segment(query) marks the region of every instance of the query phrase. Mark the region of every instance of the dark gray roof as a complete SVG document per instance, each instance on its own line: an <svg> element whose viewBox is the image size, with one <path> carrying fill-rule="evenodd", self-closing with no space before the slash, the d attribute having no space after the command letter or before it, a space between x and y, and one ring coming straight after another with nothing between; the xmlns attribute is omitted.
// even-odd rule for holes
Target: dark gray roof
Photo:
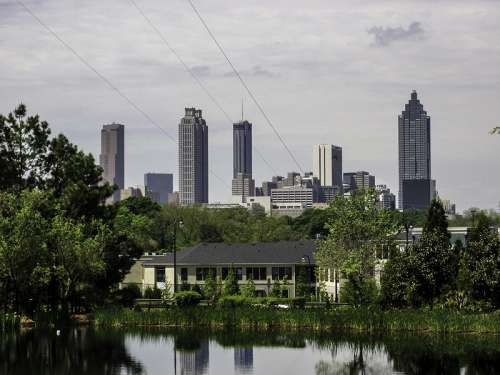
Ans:
<svg viewBox="0 0 500 375"><path fill-rule="evenodd" d="M290 241L247 243L227 244L229 243L203 243L177 252L177 265L219 265L242 264L299 264L303 263L302 259L305 255L309 257L312 264L314 264L314 252L316 248L316 241L308 240L303 240L299 241ZM144 266L160 265L173 263L173 257L171 253L164 255L142 257Z"/></svg>

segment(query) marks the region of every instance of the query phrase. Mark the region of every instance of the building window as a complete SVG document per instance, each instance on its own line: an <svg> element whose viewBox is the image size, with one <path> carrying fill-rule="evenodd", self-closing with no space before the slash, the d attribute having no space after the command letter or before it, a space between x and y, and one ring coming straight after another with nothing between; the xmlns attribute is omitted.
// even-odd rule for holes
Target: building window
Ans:
<svg viewBox="0 0 500 375"><path fill-rule="evenodd" d="M258 280L266 280L267 278L267 271L265 267L247 267L246 270L246 275L247 279Z"/></svg>
<svg viewBox="0 0 500 375"><path fill-rule="evenodd" d="M165 268L163 267L159 267L155 268L155 279L156 283L164 283L165 281Z"/></svg>
<svg viewBox="0 0 500 375"><path fill-rule="evenodd" d="M290 267L272 267L272 278L273 280L280 279L278 280L283 280L286 278L289 282L292 278L292 268Z"/></svg>
<svg viewBox="0 0 500 375"><path fill-rule="evenodd" d="M206 280L210 272L213 279L217 278L216 277L216 268L212 268L204 267L202 268L196 268L196 280L198 281L202 281Z"/></svg>
<svg viewBox="0 0 500 375"><path fill-rule="evenodd" d="M240 281L242 280L243 271L241 267L222 267L221 272L221 279L224 280L228 277L230 269L233 268L236 276L236 279Z"/></svg>
<svg viewBox="0 0 500 375"><path fill-rule="evenodd" d="M181 281L187 281L188 279L188 269L186 268L181 268Z"/></svg>

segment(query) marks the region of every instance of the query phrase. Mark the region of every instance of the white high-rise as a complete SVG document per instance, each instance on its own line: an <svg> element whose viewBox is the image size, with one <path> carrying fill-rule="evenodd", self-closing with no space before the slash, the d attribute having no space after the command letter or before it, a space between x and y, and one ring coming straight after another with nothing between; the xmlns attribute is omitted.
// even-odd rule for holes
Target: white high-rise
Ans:
<svg viewBox="0 0 500 375"><path fill-rule="evenodd" d="M327 144L319 144L313 146L313 175L319 179L321 186L338 186L341 191L343 185L342 181L343 177L342 166L342 148L338 146Z"/></svg>

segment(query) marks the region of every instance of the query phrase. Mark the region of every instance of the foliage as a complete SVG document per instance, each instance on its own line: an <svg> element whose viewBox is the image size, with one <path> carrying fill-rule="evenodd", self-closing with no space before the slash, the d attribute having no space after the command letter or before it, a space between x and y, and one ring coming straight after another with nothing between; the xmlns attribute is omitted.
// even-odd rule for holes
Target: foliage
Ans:
<svg viewBox="0 0 500 375"><path fill-rule="evenodd" d="M165 305L169 304L172 299L173 296L172 291L172 287L170 283L167 278L164 284L164 288L161 289L161 299L163 304Z"/></svg>
<svg viewBox="0 0 500 375"><path fill-rule="evenodd" d="M144 298L149 299L161 299L162 293L161 294L161 289L154 287L156 288L154 288L149 287L145 289L144 294Z"/></svg>
<svg viewBox="0 0 500 375"><path fill-rule="evenodd" d="M251 306L253 302L252 298L249 298L249 296L241 295L234 295L230 296L225 296L221 297L218 301L218 306L224 308L233 308L247 306Z"/></svg>
<svg viewBox="0 0 500 375"><path fill-rule="evenodd" d="M319 250L315 255L318 266L322 269L339 270L349 280L359 281L359 285L365 285L367 280L373 278L374 269L376 261L375 254L388 252L395 247L394 237L398 226L392 213L379 208L377 204L377 194L372 190L358 192L349 198L339 196L333 201L330 207L330 220L327 225L329 230L328 238L319 242Z"/></svg>
<svg viewBox="0 0 500 375"><path fill-rule="evenodd" d="M271 296L269 297L281 298L282 294L282 287L280 282L278 278L276 278L273 283L272 288L269 295Z"/></svg>
<svg viewBox="0 0 500 375"><path fill-rule="evenodd" d="M256 295L256 287L254 282L252 278L248 279L246 284L241 288L241 292L242 296L247 297L255 297Z"/></svg>
<svg viewBox="0 0 500 375"><path fill-rule="evenodd" d="M181 292L175 293L173 297L175 305L179 307L184 307L195 306L199 304L202 298L202 297L199 292L191 291L184 291L186 292Z"/></svg>
<svg viewBox="0 0 500 375"><path fill-rule="evenodd" d="M473 298L479 301L487 302L498 308L500 307L500 240L496 231L491 229L489 219L485 216L480 216L474 227L470 230L467 246L464 252L463 261L463 265L467 273L469 284L469 290Z"/></svg>
<svg viewBox="0 0 500 375"><path fill-rule="evenodd" d="M203 291L205 298L212 302L216 300L218 296L218 291L217 282L211 270L208 273L207 277L205 280Z"/></svg>
<svg viewBox="0 0 500 375"><path fill-rule="evenodd" d="M367 279L360 277L359 274L353 273L348 276L346 281L342 285L340 292L340 302L349 304L358 307L375 303L377 301L378 293L378 289L375 280L371 278Z"/></svg>
<svg viewBox="0 0 500 375"><path fill-rule="evenodd" d="M295 295L297 296L304 297L308 295L309 293L309 287L307 277L307 271L305 267L298 267L298 271L296 277Z"/></svg>
<svg viewBox="0 0 500 375"><path fill-rule="evenodd" d="M223 295L226 296L236 295L240 293L237 277L236 276L234 267L230 267L228 274L225 280L224 279L223 291Z"/></svg>
<svg viewBox="0 0 500 375"><path fill-rule="evenodd" d="M134 306L134 301L142 296L141 290L137 284L128 284L128 285L118 290L115 295L115 300L119 305L130 308Z"/></svg>

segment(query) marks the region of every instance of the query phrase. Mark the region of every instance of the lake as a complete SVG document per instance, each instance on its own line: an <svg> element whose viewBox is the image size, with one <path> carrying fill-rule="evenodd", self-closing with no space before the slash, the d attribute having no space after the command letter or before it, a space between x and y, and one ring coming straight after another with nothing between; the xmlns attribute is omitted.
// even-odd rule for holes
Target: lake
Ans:
<svg viewBox="0 0 500 375"><path fill-rule="evenodd" d="M32 330L0 335L0 374L73 374L146 374L151 375L162 374L284 374L288 375L305 374L500 374L500 336L457 335L451 336L427 335L373 335L346 333L313 334L298 332L259 332L227 331L209 332L205 331L150 329L107 330L88 327L62 329L59 335L53 330Z"/></svg>

